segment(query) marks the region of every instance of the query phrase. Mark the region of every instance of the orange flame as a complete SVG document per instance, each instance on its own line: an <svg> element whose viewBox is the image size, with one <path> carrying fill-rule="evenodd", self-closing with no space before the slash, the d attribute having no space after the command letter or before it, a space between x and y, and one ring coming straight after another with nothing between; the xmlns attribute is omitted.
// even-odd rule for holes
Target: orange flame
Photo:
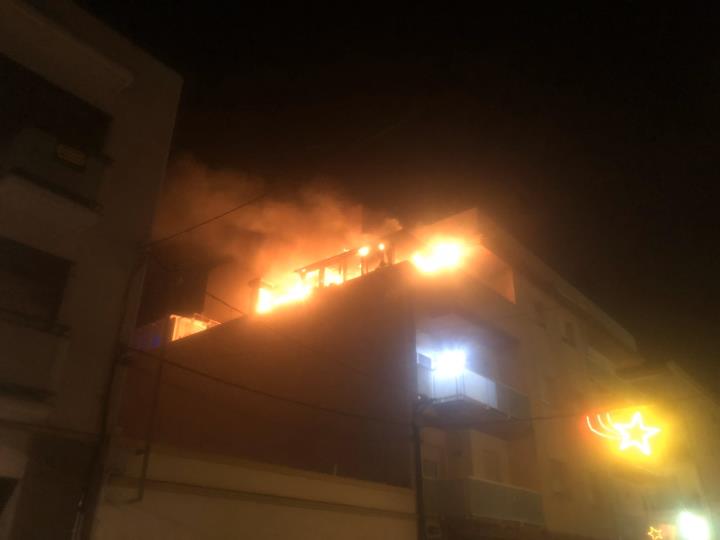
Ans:
<svg viewBox="0 0 720 540"><path fill-rule="evenodd" d="M328 265L322 269L322 274L316 269L303 274L304 279L296 275L292 281L284 286L280 285L273 288L260 288L258 296L258 301L256 309L257 313L267 313L284 304L303 301L310 297L315 288L322 287L337 286L362 275L367 269L363 270L358 266L346 264L344 267ZM438 239L432 241L424 248L415 252L409 259L421 273L430 274L457 268L461 265L468 252L468 248L464 242L456 239ZM369 246L361 246L355 252L363 261L376 255L386 262L384 251L388 248L385 243L377 243L377 251L373 251ZM346 248L343 252L350 252ZM399 260L394 262L403 262Z"/></svg>
<svg viewBox="0 0 720 540"><path fill-rule="evenodd" d="M267 313L279 306L290 303L303 301L312 295L313 287L303 282L298 278L297 282L285 290L278 291L264 287L261 287L258 292L258 300L256 310L259 313Z"/></svg>
<svg viewBox="0 0 720 540"><path fill-rule="evenodd" d="M429 244L426 249L416 252L411 259L416 268L423 273L434 273L445 270L453 269L460 266L465 255L466 250L464 245L461 242L453 240L444 240L442 241L435 241Z"/></svg>

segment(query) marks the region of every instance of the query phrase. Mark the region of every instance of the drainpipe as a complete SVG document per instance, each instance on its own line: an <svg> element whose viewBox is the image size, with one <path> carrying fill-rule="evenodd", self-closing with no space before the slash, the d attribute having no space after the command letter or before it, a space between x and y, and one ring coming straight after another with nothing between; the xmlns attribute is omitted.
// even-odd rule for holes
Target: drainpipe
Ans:
<svg viewBox="0 0 720 540"><path fill-rule="evenodd" d="M157 424L157 414L165 363L166 351L167 346L171 338L172 327L170 322L171 318L166 316L163 326L163 334L159 357L157 358L158 366L151 399L152 399L143 451L143 458L140 476L138 483L138 491L136 497L126 502L131 503L137 503L142 501L144 496L150 457Z"/></svg>
<svg viewBox="0 0 720 540"><path fill-rule="evenodd" d="M79 518L73 535L78 536L83 540L89 540L92 535L95 519L101 496L107 464L111 448L113 434L124 372L122 368L125 361L125 348L124 343L127 339L125 328L128 323L130 313L129 306L132 293L141 287L145 268L149 257L149 252L141 250L138 254L124 287L121 299L121 311L115 333L116 346L112 358L104 393L105 399L102 406L100 438L90 467L83 497L80 503Z"/></svg>
<svg viewBox="0 0 720 540"><path fill-rule="evenodd" d="M422 457L422 427L420 423L422 411L422 403L418 401L413 407L412 429L412 433L414 456L414 467L416 502L416 508L418 519L418 529L417 533L418 540L425 540L426 536L426 521L423 484Z"/></svg>

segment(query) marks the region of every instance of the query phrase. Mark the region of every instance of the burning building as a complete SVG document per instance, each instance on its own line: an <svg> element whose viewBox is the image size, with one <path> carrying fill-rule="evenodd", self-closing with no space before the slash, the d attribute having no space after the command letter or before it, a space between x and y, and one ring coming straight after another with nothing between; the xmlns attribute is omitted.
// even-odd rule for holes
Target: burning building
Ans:
<svg viewBox="0 0 720 540"><path fill-rule="evenodd" d="M231 283L226 297L215 288L198 316L188 312L142 327L128 357L119 433L101 521L103 538L191 537L210 531L221 536L240 534L257 538L417 538L526 538L595 538L640 537L675 507L707 508L697 462L668 443L660 461L639 462L603 452L583 424L587 411L625 407L649 400L647 391L618 376L641 363L632 335L475 209L426 226L363 237L357 245L339 246L336 255L292 267L279 276L241 276L233 286L227 269L201 280L206 286ZM241 307L226 300L235 285L247 302ZM233 313L211 312L220 298Z"/></svg>

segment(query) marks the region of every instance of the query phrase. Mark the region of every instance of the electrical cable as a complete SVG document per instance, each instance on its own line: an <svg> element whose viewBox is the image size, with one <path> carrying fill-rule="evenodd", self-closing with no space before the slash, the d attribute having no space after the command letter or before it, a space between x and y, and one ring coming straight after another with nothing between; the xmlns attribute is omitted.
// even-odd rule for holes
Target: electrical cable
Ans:
<svg viewBox="0 0 720 540"><path fill-rule="evenodd" d="M241 389L263 395L267 397L293 402L291 399L242 386L223 379L186 366L164 359L172 365L188 371L194 372L198 375L213 379L220 383L234 385ZM493 420L487 420L480 422L482 425L506 422L528 422L550 420L565 419L585 416L580 413L570 413L547 416L523 418L508 418ZM261 322L266 328L282 338L289 340L316 354L324 354L321 350L315 348L294 337L273 328L259 318L255 319ZM242 315L248 316L246 312L234 306L220 297L208 291L204 291L206 295ZM351 368L355 373L374 379L378 377L358 369L351 364L344 362L339 362L347 367ZM510 314L507 318L517 318L537 322L531 315L524 313ZM387 420L374 417L366 417L349 412L348 415L384 423L388 423ZM134 350L160 360L160 357L138 349ZM172 271L154 257L153 258L165 271ZM325 412L337 412L342 413L344 412L327 408L319 408ZM295 404L311 407L315 405L303 402L299 402ZM701 395L690 397L690 399L696 399L703 397ZM394 421L389 423L406 425L402 422ZM394 384L396 381L384 381ZM552 310L561 311L559 307ZM470 274L465 272L470 277L474 277Z"/></svg>
<svg viewBox="0 0 720 540"><path fill-rule="evenodd" d="M268 190L262 193L249 200L239 204L223 212L196 224L165 237L149 242L145 245L146 248L153 247L157 245L168 241L190 232L208 224L218 220L228 215L253 204L257 202L268 195Z"/></svg>
<svg viewBox="0 0 720 540"><path fill-rule="evenodd" d="M141 354L190 373L224 385L236 388L243 391L290 404L320 411L329 414L333 414L353 418L372 421L377 423L386 424L397 425L405 427L409 427L411 423L392 419L376 417L339 409L335 409L278 395L262 390L257 389L216 376L162 357L134 347L128 347L128 349L136 353Z"/></svg>
<svg viewBox="0 0 720 540"><path fill-rule="evenodd" d="M260 317L256 317L252 320L261 324L268 330L281 337L298 345L315 354L321 355L326 354L321 350L317 349L299 339L282 332L278 329L274 328ZM362 370L341 358L337 358L337 362L349 368L356 374L386 383L395 384L395 381L387 380L378 377ZM216 301L243 316L249 316L248 313L209 291L205 289L204 295ZM157 263L161 268L167 272L172 272L173 270L160 261L156 256L150 252L149 258Z"/></svg>

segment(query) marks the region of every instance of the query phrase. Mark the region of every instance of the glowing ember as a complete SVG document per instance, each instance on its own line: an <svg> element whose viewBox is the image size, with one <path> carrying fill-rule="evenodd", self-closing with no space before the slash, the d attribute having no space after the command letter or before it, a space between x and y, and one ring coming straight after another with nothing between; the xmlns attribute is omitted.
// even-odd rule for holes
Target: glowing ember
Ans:
<svg viewBox="0 0 720 540"><path fill-rule="evenodd" d="M431 243L426 249L416 252L411 259L414 265L423 273L433 273L444 270L456 268L461 264L465 251L464 246L460 243L456 241L441 241Z"/></svg>
<svg viewBox="0 0 720 540"><path fill-rule="evenodd" d="M197 314L192 317L180 316L182 315L170 314L171 325L172 323L170 340L174 341L194 334L205 330L220 323Z"/></svg>

